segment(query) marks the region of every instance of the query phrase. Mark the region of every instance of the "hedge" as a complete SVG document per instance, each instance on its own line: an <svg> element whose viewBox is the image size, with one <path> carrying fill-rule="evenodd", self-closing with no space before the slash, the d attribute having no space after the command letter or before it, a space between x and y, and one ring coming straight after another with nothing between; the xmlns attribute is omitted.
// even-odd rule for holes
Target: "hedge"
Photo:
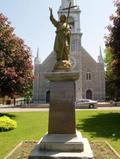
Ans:
<svg viewBox="0 0 120 159"><path fill-rule="evenodd" d="M0 116L0 131L6 131L14 129L18 126L17 125L16 121L13 120L6 116L2 116L1 118Z"/></svg>

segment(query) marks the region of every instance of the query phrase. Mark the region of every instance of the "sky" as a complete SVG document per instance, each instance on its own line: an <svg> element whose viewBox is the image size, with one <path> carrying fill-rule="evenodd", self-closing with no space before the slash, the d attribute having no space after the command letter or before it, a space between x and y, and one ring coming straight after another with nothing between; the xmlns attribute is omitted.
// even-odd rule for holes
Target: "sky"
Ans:
<svg viewBox="0 0 120 159"><path fill-rule="evenodd" d="M41 62L48 56L53 49L55 34L55 29L53 25L51 23L49 19L49 7L53 7L53 13L56 19L58 18L57 13L61 3L61 0L6 0L0 0L0 10L4 15L8 17L8 19L11 23L11 24L15 29L15 31L16 35L23 39L27 45L31 48L32 52L32 57L34 58L35 57L37 52L37 48L39 48L39 51ZM104 36L107 32L106 28L105 27L110 23L109 20L109 16L114 13L115 9L113 4L113 0L76 0L77 4L80 7L81 13L80 19L81 31L83 33L82 38L82 45L96 61L99 54L99 46L101 46L103 52L104 48L104 40L105 42Z"/></svg>

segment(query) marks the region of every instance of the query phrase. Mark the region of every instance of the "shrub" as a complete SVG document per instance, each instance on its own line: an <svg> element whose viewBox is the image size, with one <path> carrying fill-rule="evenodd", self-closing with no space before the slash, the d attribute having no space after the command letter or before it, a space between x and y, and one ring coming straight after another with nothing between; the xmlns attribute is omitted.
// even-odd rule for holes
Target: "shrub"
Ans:
<svg viewBox="0 0 120 159"><path fill-rule="evenodd" d="M17 125L16 121L13 120L6 116L2 116L1 118L0 116L0 131L6 131L14 129L18 126Z"/></svg>

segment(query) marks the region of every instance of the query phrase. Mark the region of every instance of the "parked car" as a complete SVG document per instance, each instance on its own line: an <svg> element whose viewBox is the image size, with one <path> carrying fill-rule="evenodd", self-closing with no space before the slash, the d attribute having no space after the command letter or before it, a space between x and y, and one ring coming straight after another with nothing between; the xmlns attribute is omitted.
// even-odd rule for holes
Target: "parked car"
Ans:
<svg viewBox="0 0 120 159"><path fill-rule="evenodd" d="M84 107L91 108L97 108L97 101L92 100L88 99L79 99L79 100L75 102L75 106L77 107L81 107L84 108Z"/></svg>

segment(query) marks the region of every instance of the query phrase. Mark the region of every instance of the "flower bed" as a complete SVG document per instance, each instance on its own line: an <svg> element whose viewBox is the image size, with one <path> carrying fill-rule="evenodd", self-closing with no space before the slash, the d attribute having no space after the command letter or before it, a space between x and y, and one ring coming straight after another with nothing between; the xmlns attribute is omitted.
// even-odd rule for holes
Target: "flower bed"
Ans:
<svg viewBox="0 0 120 159"><path fill-rule="evenodd" d="M93 159L120 159L120 157L110 145L106 142L91 142L91 145L94 155L95 158ZM6 158L7 159L28 159L28 155L29 155L31 151L34 147L36 143L35 141L24 141L26 142L22 142L18 145L16 147Z"/></svg>

